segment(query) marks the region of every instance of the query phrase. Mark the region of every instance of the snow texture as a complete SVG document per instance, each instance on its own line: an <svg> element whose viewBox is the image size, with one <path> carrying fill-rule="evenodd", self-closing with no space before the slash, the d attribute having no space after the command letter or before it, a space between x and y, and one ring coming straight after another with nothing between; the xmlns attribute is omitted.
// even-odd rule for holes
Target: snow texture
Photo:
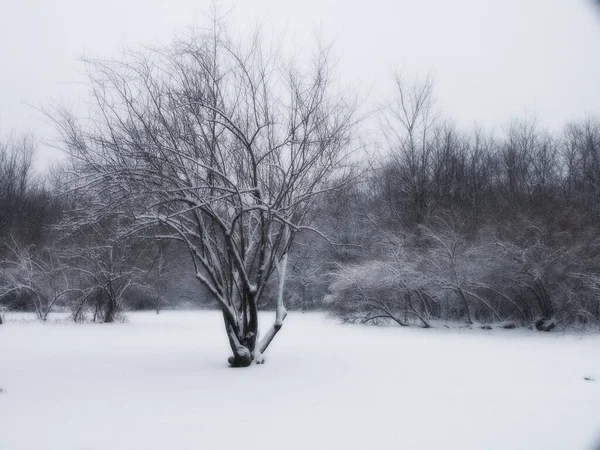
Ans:
<svg viewBox="0 0 600 450"><path fill-rule="evenodd" d="M291 313L281 334L266 354L267 363L239 370L227 367L229 350L221 316L215 312L130 313L128 323L94 324L47 323L15 321L13 315L0 329L0 450L245 449L538 449L592 449L600 431L600 380L600 335L545 333L526 330L458 330L338 325L317 314ZM266 328L272 322L272 313L261 317Z"/></svg>

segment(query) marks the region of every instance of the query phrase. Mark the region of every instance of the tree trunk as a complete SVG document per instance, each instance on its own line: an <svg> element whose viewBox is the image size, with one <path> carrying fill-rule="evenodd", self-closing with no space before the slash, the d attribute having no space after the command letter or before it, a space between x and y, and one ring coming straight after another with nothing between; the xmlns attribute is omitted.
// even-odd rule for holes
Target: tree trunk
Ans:
<svg viewBox="0 0 600 450"><path fill-rule="evenodd" d="M468 301L464 292L462 288L458 287L457 290L463 302L463 303L465 310L467 321L466 319L467 324L471 325L473 323L470 312Z"/></svg>
<svg viewBox="0 0 600 450"><path fill-rule="evenodd" d="M116 304L116 300L110 295L108 295L106 306L106 308L104 312L103 322L106 323L112 323L115 321L117 310Z"/></svg>
<svg viewBox="0 0 600 450"><path fill-rule="evenodd" d="M258 309L256 299L253 293L247 292L247 297L249 316L248 323L244 334L243 341L244 345L247 347L251 354L254 354L256 346L256 342L258 337Z"/></svg>
<svg viewBox="0 0 600 450"><path fill-rule="evenodd" d="M287 262L287 253L282 256L281 260L276 263L278 272L279 280L275 322L259 344L258 341L258 310L255 292L247 290L243 293L241 317L240 323L237 323L228 310L223 309L223 314L226 330L233 355L227 360L232 367L248 367L253 361L260 364L264 362L263 354L281 328L288 311L284 308L283 295Z"/></svg>
<svg viewBox="0 0 600 450"><path fill-rule="evenodd" d="M244 345L244 339L237 324L231 323L231 321L225 312L223 312L225 326L233 356L229 357L228 362L233 367L247 367L252 363L253 359L252 353L246 345Z"/></svg>

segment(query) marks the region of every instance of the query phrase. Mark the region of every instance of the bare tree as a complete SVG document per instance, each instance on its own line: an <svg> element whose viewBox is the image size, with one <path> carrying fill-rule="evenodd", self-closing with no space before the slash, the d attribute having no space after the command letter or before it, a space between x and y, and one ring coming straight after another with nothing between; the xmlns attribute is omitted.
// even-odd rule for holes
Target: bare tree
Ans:
<svg viewBox="0 0 600 450"><path fill-rule="evenodd" d="M333 314L346 321L363 323L387 321L392 321L401 326L407 326L417 322L426 328L430 327L431 310L435 301L428 291L431 283L420 266L422 258L407 251L404 240L380 229L379 234L382 253L375 259L352 264L340 264L335 272L331 274L330 294L326 298Z"/></svg>
<svg viewBox="0 0 600 450"><path fill-rule="evenodd" d="M27 135L19 138L11 136L4 140L0 140L0 239L5 238L14 231L14 227L22 224L20 217L31 182L34 147L34 142L31 136Z"/></svg>
<svg viewBox="0 0 600 450"><path fill-rule="evenodd" d="M576 202L582 205L582 212L592 221L597 221L600 215L600 120L589 118L582 123L578 124L569 124L565 129L563 138L561 142L561 157L563 177L563 188L568 202Z"/></svg>
<svg viewBox="0 0 600 450"><path fill-rule="evenodd" d="M159 240L178 240L186 245L194 264L196 279L210 292L222 312L233 356L229 360L232 366L248 366L253 361L262 362L264 352L281 327L286 316L284 286L288 253L296 232L306 227L304 220L316 194L335 188L349 176L345 166L355 127L355 109L352 103L332 92L327 50L321 49L313 59L310 71L303 73L292 63L280 63L280 58L263 50L258 36L245 45L235 45L215 22L215 28L163 51L128 55L124 62L88 61L95 113L88 123L63 111L57 121L76 170L72 187L96 192L91 221L104 214L116 214L133 219L127 233L143 233ZM270 277L277 271L279 282L275 321L261 341L258 335L258 305Z"/></svg>
<svg viewBox="0 0 600 450"><path fill-rule="evenodd" d="M176 277L177 273L183 269L179 263L181 256L180 248L172 246L167 240L158 240L151 245L144 253L146 253L145 264L140 264L141 270L146 272L141 279L154 298L153 305L157 315L162 309L171 303L164 296L173 290L173 284L181 281L181 279ZM182 255L185 258L187 254Z"/></svg>
<svg viewBox="0 0 600 450"><path fill-rule="evenodd" d="M95 322L111 323L119 319L124 307L125 295L132 286L141 286L144 280L143 271L135 264L138 254L136 246L129 242L119 241L107 236L100 242L96 241L87 246L78 246L69 258L69 262L73 275L77 277L81 295L72 305L73 320L77 322L83 321L87 310L91 310L91 320Z"/></svg>
<svg viewBox="0 0 600 450"><path fill-rule="evenodd" d="M458 297L463 308L464 315L468 324L473 324L473 316L470 305L474 301L486 307L495 319L500 319L500 315L487 299L477 293L474 285L477 280L473 273L477 268L477 262L470 261L471 249L461 228L450 218L444 220L437 218L443 225L440 231L434 231L430 228L422 227L426 238L432 242L426 259L432 273L432 279L440 289L450 292Z"/></svg>
<svg viewBox="0 0 600 450"><path fill-rule="evenodd" d="M397 184L396 196L406 202L407 212L414 216L415 221L420 223L427 212L429 200L431 161L431 148L429 142L436 116L433 110L433 80L429 77L421 83L408 83L399 73L395 78L396 90L396 97L385 107L384 124L384 131L391 156L397 170L394 177Z"/></svg>
<svg viewBox="0 0 600 450"><path fill-rule="evenodd" d="M32 246L24 248L13 242L6 259L1 263L3 274L0 289L0 299L21 295L29 299L39 320L46 321L51 311L58 302L79 293L79 288L73 286L68 277L68 269L60 258L56 249L47 247L37 250Z"/></svg>
<svg viewBox="0 0 600 450"><path fill-rule="evenodd" d="M521 290L520 296L525 304L532 303L527 308L535 312L536 328L541 331L549 331L561 320L572 313L571 297L578 292L584 294L584 286L593 290L596 267L584 269L586 257L576 243L572 241L570 234L565 232L553 232L543 225L528 221L517 222L518 232L513 231L511 241L497 239L496 244L505 255L508 269L512 275L510 281L512 286ZM583 282L580 287L578 282Z"/></svg>

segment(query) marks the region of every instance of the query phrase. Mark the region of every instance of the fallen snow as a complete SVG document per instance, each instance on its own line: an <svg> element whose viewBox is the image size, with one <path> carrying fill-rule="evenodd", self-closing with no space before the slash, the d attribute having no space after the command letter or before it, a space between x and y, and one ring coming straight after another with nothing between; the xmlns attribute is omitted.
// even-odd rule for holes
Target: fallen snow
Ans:
<svg viewBox="0 0 600 450"><path fill-rule="evenodd" d="M129 323L107 325L91 324L8 322L0 327L0 439L1 450L238 449L363 449L591 449L600 432L600 381L600 350L599 335L570 335L519 330L429 330L337 325L318 314L291 313L267 354L266 364L244 369L227 368L228 347L220 316L214 312L131 313ZM273 318L269 315L262 317L265 332Z"/></svg>

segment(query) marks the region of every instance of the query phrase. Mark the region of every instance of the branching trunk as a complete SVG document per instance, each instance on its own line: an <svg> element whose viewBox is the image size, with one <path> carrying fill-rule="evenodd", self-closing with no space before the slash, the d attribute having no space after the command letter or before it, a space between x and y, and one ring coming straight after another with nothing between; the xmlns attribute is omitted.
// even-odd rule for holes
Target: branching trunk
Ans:
<svg viewBox="0 0 600 450"><path fill-rule="evenodd" d="M93 200L81 218L92 225L102 218L122 217L127 236L140 235L160 243L168 239L180 241L189 251L196 278L212 295L222 311L232 354L230 364L239 367L262 361L262 355L281 328L286 314L283 298L285 271L293 234L302 229L314 197L342 186L353 177L346 165L355 140L356 105L331 90L326 52L319 52L310 74L289 66L277 66L280 58L265 54L258 37L247 45L235 46L215 21L212 36L204 35L151 54L136 53L122 62L89 61L92 105L89 122L62 111L56 121L76 168L70 189L86 190ZM258 305L276 268L280 284L275 321L268 334L258 343ZM120 305L109 302L107 316L111 321Z"/></svg>
<svg viewBox="0 0 600 450"><path fill-rule="evenodd" d="M276 308L276 315L274 323L260 343L257 355L257 362L260 363L264 362L263 355L274 338L283 326L283 322L287 316L287 311L284 305L283 298L286 272L287 268L288 255L286 252L277 264L279 280L277 301Z"/></svg>
<svg viewBox="0 0 600 450"><path fill-rule="evenodd" d="M223 313L224 317L226 331L233 354L228 360L229 364L233 367L247 367L253 362L253 355L247 346L242 343L243 338L241 335L241 331L237 325L238 324L232 324L227 314Z"/></svg>
<svg viewBox="0 0 600 450"><path fill-rule="evenodd" d="M463 303L464 309L465 307L466 320L467 324L471 325L473 323L470 311L469 306L468 300L463 289L459 287L455 287L455 290L459 295Z"/></svg>

